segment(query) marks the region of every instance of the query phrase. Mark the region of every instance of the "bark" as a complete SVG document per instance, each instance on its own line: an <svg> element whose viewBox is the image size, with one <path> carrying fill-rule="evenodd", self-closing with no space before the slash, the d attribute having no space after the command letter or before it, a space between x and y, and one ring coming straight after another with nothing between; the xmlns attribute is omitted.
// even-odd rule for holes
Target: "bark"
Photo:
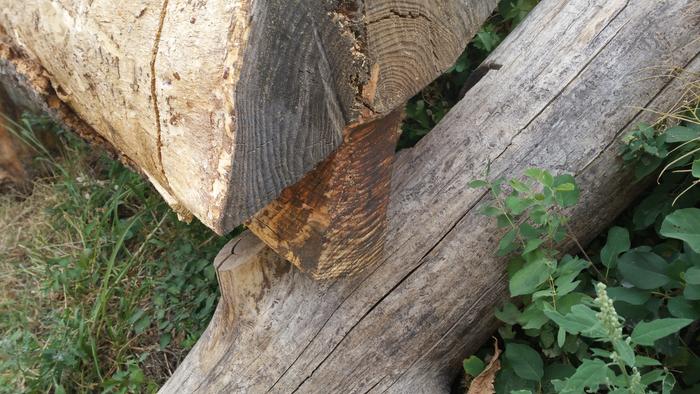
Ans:
<svg viewBox="0 0 700 394"><path fill-rule="evenodd" d="M505 259L494 256L499 232L494 222L478 213L488 198L484 191L467 188L468 181L483 177L489 161L492 177L520 175L524 169L535 166L574 174L582 190L581 202L569 212L574 235L584 244L598 234L642 189L618 156L620 138L638 122L657 118L643 108L665 112L678 103L687 80L700 74L700 17L696 0L629 2L621 0L544 0L486 61L502 66L487 73L429 135L413 149L399 153L393 172L384 258L357 276L317 282L288 264L249 233L225 246L216 261L223 296L208 330L160 392L447 392L463 357L482 345L497 324L491 312L506 296Z"/></svg>
<svg viewBox="0 0 700 394"><path fill-rule="evenodd" d="M113 145L126 161L143 172L175 209L185 216L191 213L220 234L228 231L277 197L284 188L295 183L339 146L351 126L391 112L452 64L477 28L495 6L497 0L263 0L209 1L159 0L113 2L105 0L0 0L0 41L5 41L11 56L0 56L0 68L6 68L6 78L32 90L29 95L43 105L69 113L78 131ZM48 84L40 86L30 83L38 77Z"/></svg>

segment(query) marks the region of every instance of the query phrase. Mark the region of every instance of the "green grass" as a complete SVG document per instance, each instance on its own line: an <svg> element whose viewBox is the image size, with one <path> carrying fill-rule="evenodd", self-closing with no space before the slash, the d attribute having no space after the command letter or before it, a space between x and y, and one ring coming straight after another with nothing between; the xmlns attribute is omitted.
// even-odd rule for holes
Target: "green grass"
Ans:
<svg viewBox="0 0 700 394"><path fill-rule="evenodd" d="M196 221L189 225L179 221L147 181L115 161L93 150L70 134L60 132L63 150L56 156L45 151L34 137L35 122L25 121L16 128L29 144L37 148L38 161L46 175L36 181L31 196L4 195L0 199L0 286L5 290L0 297L0 330L3 338L0 344L0 392L21 392L74 391L87 392L154 391L170 374L207 325L218 301L218 287L211 261L228 238L218 237Z"/></svg>

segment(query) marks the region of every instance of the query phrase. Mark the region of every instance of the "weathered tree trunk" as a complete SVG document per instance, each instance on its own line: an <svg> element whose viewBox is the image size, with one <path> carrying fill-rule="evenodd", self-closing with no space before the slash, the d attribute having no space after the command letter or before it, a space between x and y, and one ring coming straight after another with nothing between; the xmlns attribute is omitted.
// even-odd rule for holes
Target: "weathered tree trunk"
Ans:
<svg viewBox="0 0 700 394"><path fill-rule="evenodd" d="M491 312L506 296L504 261L493 254L500 233L493 222L478 213L487 196L483 191L467 188L468 181L483 177L489 161L492 177L519 175L527 167L536 166L574 174L582 190L581 202L570 211L571 226L578 239L585 243L606 226L640 190L618 156L619 140L637 122L656 118L641 108L665 111L676 104L687 78L696 78L700 69L699 12L696 0L643 1L628 5L624 0L544 0L487 60L503 67L489 72L426 138L413 148L398 154L392 179L384 258L373 268L353 277L318 282L288 264L248 233L231 242L215 260L223 297L206 332L161 392L165 392L446 392L463 356L479 347L497 325Z"/></svg>
<svg viewBox="0 0 700 394"><path fill-rule="evenodd" d="M1 58L15 66L14 73L38 66L38 73L50 83L38 95L61 101L90 129L116 147L134 166L144 172L171 205L185 215L190 212L219 233L227 232L266 205L336 149L352 127L388 114L451 65L497 2L493 0L213 0L193 2L182 0L113 1L109 0L0 0L0 27L4 28L4 39L12 49L13 59Z"/></svg>

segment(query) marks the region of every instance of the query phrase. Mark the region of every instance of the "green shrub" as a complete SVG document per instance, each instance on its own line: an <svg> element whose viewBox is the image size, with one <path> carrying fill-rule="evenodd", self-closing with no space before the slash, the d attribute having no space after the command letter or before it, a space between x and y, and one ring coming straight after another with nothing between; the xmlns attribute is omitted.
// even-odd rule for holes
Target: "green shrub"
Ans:
<svg viewBox="0 0 700 394"><path fill-rule="evenodd" d="M494 217L500 227L507 230L496 249L498 254L512 256L508 268L510 294L514 298L495 313L504 324L498 332L505 346L502 368L496 378L496 392L573 393L604 391L618 393L643 393L700 392L700 366L698 333L700 314L700 208L700 108L694 103L654 125L642 124L626 137L622 155L640 179L660 169L659 184L620 218L618 225L611 228L595 254L579 249L579 256L564 255L554 246L571 236L563 210L577 203L579 191L571 175L553 175L542 169L525 170L524 179L474 180L470 186L489 188L494 202L483 210L483 214ZM473 355L465 361L465 372L474 378L484 367L483 360Z"/></svg>

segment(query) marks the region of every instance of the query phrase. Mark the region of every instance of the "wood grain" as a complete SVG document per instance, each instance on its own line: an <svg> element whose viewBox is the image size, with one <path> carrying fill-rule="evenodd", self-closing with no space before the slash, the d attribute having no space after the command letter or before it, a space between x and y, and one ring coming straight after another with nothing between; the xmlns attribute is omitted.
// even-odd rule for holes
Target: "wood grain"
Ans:
<svg viewBox="0 0 700 394"><path fill-rule="evenodd" d="M55 98L99 138L114 146L126 159L147 176L161 194L184 218L192 214L218 233L226 233L279 196L282 190L298 181L339 147L349 126L358 123L369 110L374 115L387 115L452 64L497 0L454 0L425 2L413 0L201 0L128 0L116 3L110 0L0 0L0 26L4 32L1 39L47 80ZM0 56L0 63L12 63Z"/></svg>
<svg viewBox="0 0 700 394"><path fill-rule="evenodd" d="M388 115L348 128L344 142L339 149L296 184L283 190L280 197L265 207L245 224L248 228L279 254L318 280L353 274L377 262L382 256L386 231L386 216L389 200L393 159L402 119L401 110L396 110Z"/></svg>
<svg viewBox="0 0 700 394"><path fill-rule="evenodd" d="M394 165L385 258L374 268L352 277L318 283L294 268L288 270L278 257L260 256L271 261L249 265L250 272L226 286L250 290L223 298L215 319L201 342L197 344L161 392L427 392L448 392L463 358L483 344L497 324L491 312L506 296L505 259L494 256L494 249L500 234L493 221L480 215L479 208L489 201L483 191L467 188L468 181L483 177L489 159L493 176L517 177L526 167L535 166L575 174L582 191L580 203L569 212L574 233L584 243L604 228L642 190L618 156L620 140L636 123L657 117L641 108L665 111L676 105L688 79L697 80L700 73L700 19L696 0L633 2L618 0L543 0L488 59L504 66L481 79L435 129L414 148L399 155ZM267 253L261 243L250 242L249 248L236 247L233 255L226 255L237 240L222 251L226 264L244 266L251 260L244 253ZM242 303L247 317L227 321L227 326L217 320L233 305Z"/></svg>

